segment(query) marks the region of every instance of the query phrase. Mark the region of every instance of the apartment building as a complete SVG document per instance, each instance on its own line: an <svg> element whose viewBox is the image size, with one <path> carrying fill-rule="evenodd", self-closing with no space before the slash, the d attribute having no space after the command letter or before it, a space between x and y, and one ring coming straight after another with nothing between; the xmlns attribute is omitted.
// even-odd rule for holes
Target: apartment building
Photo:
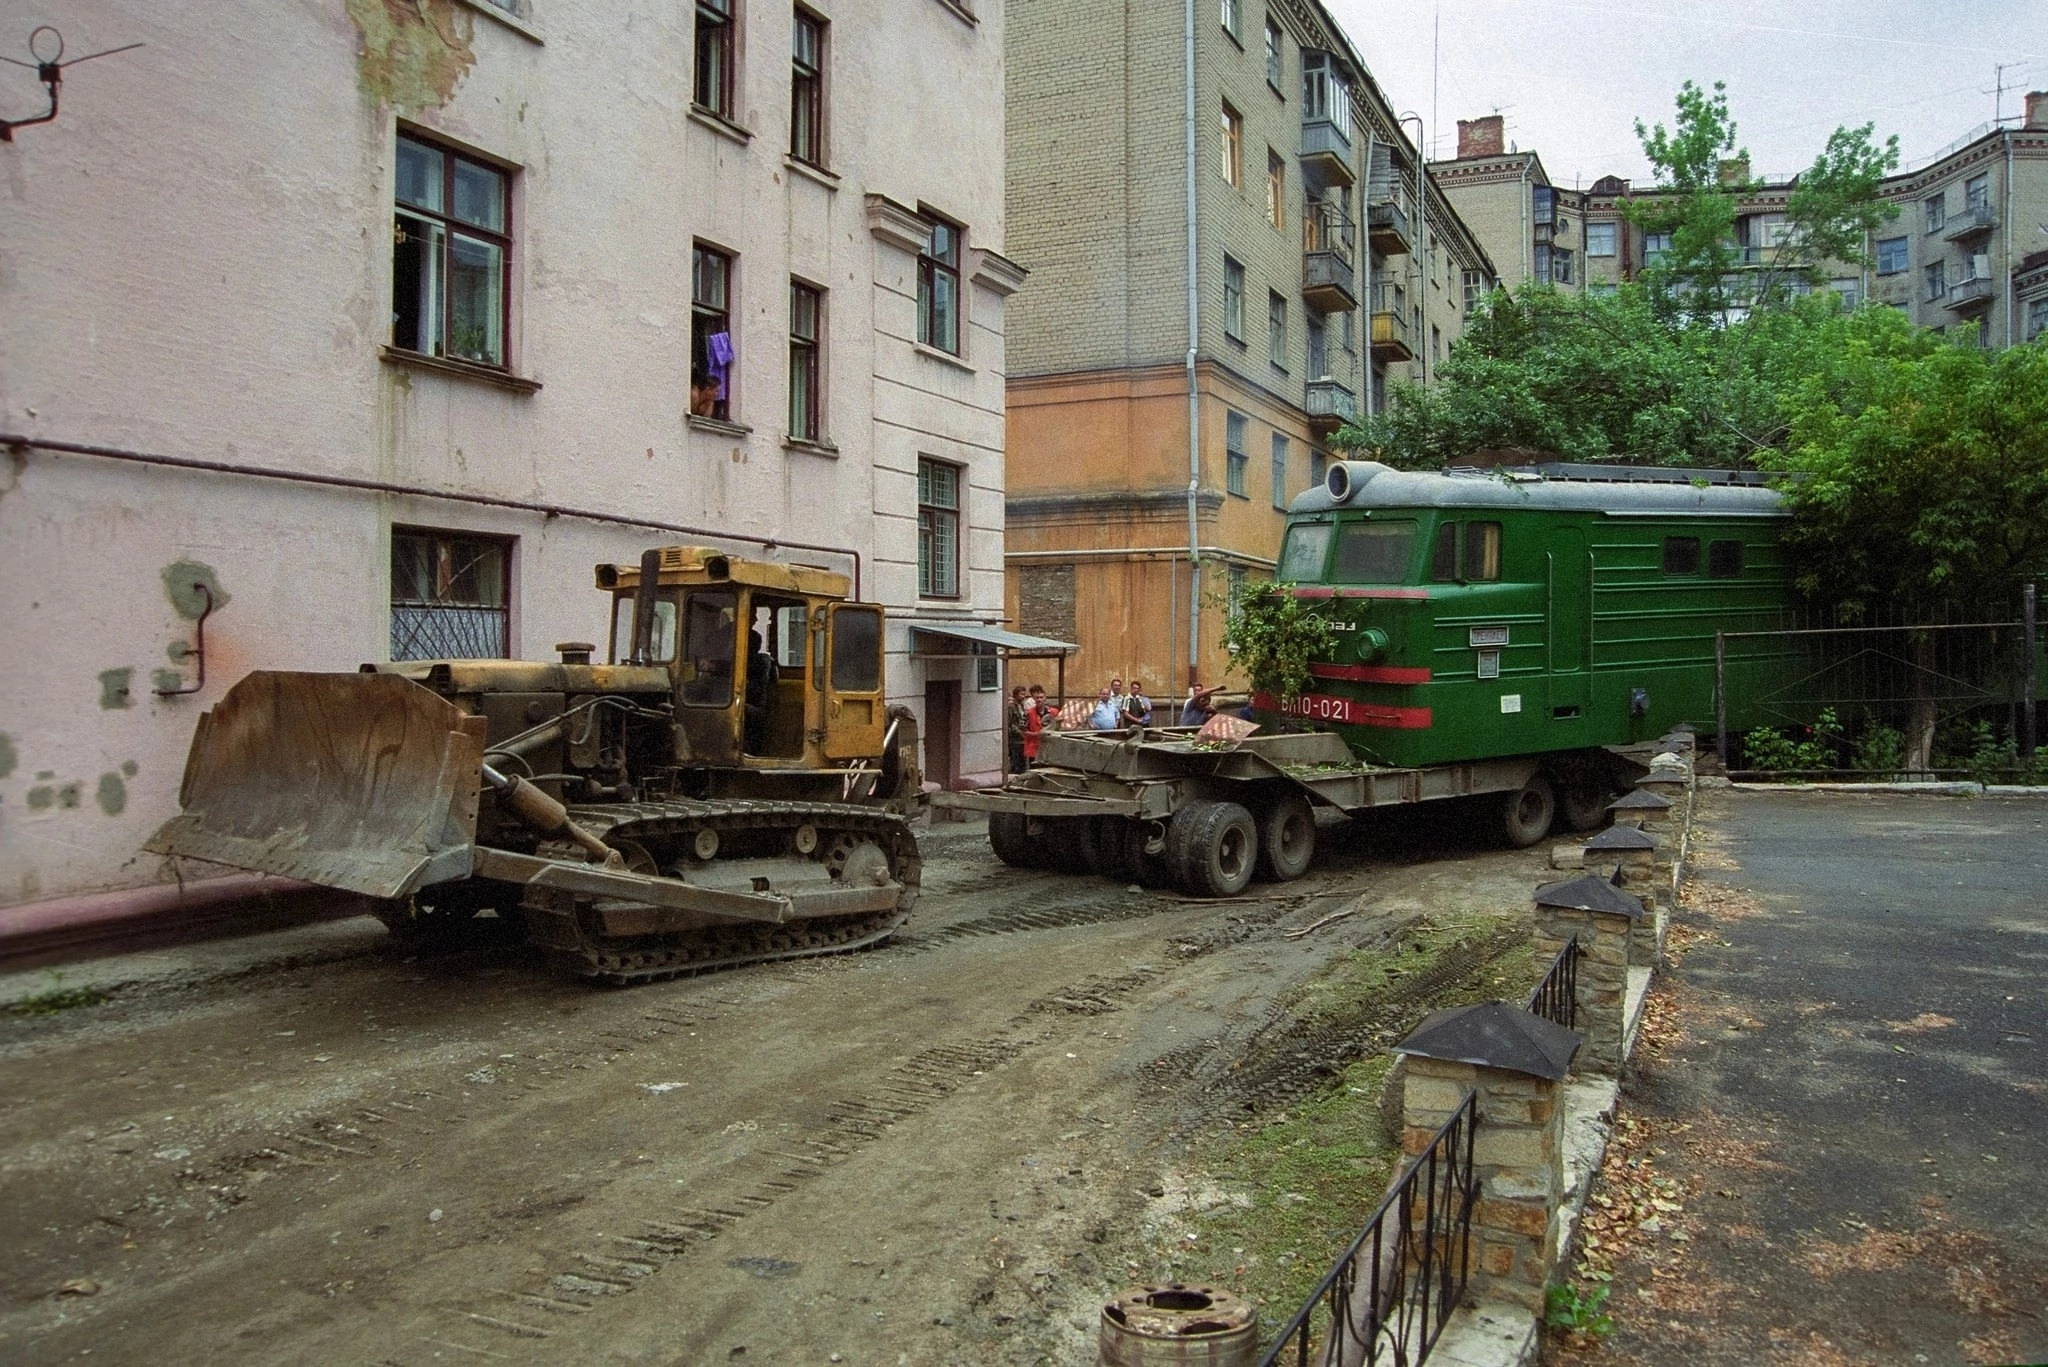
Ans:
<svg viewBox="0 0 2048 1367"><path fill-rule="evenodd" d="M1494 269L1478 241L1426 175L1397 114L1327 10L1310 0L1199 0L1190 34L1181 7L1134 0L1042 0L1011 12L1008 31L1009 247L1032 274L1009 308L1007 606L1021 631L1079 644L1068 682L1139 678L1158 693L1227 674L1219 636L1228 598L1249 580L1271 574L1289 501L1322 476L1331 433L1381 400L1388 377L1426 379L1462 330L1467 297L1490 285Z"/></svg>
<svg viewBox="0 0 2048 1367"><path fill-rule="evenodd" d="M2048 324L2038 263L2027 263L2048 250L2048 91L2028 95L2021 127L1980 129L1919 169L1886 178L1880 193L1899 210L1892 222L1871 236L1871 264L1824 263L1824 284L1852 307L1867 300L1899 308L1918 325L1944 331L1968 326L1985 346L2003 346L2037 337ZM1561 289L1607 290L1633 277L1669 243L1626 220L1622 209L1630 198L1652 195L1615 176L1602 177L1586 191L1545 191L1540 162L1534 153L1502 152L1500 117L1460 122L1459 157L1431 169L1503 271L1519 280L1549 279ZM1736 218L1737 270L1757 273L1773 268L1783 241L1794 180L1768 181L1742 196ZM1540 226L1547 200L1558 217L1546 254ZM1730 177L1748 181L1748 164L1729 162ZM1576 261L1566 244L1575 230L1582 245ZM1515 276L1515 251L1527 265Z"/></svg>
<svg viewBox="0 0 2048 1367"><path fill-rule="evenodd" d="M1507 147L1503 116L1497 114L1457 123L1457 157L1429 164L1431 174L1499 271L1502 282L1513 288L1532 280L1548 281L1563 291L1577 292L1585 288L1593 245L1586 239L1585 195L1554 185L1536 152Z"/></svg>
<svg viewBox="0 0 2048 1367"><path fill-rule="evenodd" d="M146 43L70 74L60 116L0 146L0 573L16 660L0 721L0 905L164 876L139 843L172 812L195 718L252 669L352 670L362 661L464 654L549 659L557 641L607 641L611 627L591 566L635 559L646 545L695 542L843 570L890 611L889 692L924 715L930 769L960 782L1000 772L1002 715L982 637L1001 613L1005 310L1024 274L1003 255L1002 0L626 0L320 0L290 6L231 0L205 9L98 0L27 17L59 25L73 51Z"/></svg>

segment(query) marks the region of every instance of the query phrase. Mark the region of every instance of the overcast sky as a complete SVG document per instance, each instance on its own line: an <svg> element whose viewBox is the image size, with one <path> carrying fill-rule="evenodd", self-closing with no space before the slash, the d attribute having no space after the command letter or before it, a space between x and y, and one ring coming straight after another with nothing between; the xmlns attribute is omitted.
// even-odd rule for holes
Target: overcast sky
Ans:
<svg viewBox="0 0 2048 1367"><path fill-rule="evenodd" d="M1994 117L1994 66L2007 62L2004 113L2018 114L2025 90L2048 88L2048 0L1651 0L1602 4L1552 0L1326 0L1398 111L1415 111L1429 121L1433 157L1455 155L1456 119L1501 112L1509 141L1538 152L1554 183L1587 185L1604 173L1651 180L1633 129L1635 119L1670 122L1681 81L1725 81L1738 136L1758 174L1788 175L1808 167L1834 127L1875 121L1879 137L1896 132L1905 166L1916 166ZM1440 25L1432 120L1432 27Z"/></svg>

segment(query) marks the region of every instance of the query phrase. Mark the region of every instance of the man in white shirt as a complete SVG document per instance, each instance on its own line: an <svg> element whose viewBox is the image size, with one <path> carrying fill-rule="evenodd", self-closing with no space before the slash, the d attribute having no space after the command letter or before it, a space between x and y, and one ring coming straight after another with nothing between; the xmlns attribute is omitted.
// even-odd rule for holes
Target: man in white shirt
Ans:
<svg viewBox="0 0 2048 1367"><path fill-rule="evenodd" d="M1117 730L1122 724L1122 707L1108 687L1099 691L1096 704L1090 716L1090 726L1097 731Z"/></svg>

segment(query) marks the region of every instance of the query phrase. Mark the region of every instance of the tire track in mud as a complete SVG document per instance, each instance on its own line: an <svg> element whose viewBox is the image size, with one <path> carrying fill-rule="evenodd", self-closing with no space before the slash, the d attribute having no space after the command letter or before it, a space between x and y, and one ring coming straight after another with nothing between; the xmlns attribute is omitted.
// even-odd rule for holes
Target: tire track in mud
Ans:
<svg viewBox="0 0 2048 1367"><path fill-rule="evenodd" d="M1173 1130L1187 1132L1224 1119L1238 1124L1300 1100L1352 1062L1385 1046L1415 1024L1415 1009L1528 941L1527 928L1511 924L1451 947L1431 966L1404 978L1384 992L1366 1012L1337 1019L1296 1017L1290 1004L1275 1007L1248 1033L1210 1036L1161 1055L1148 1066L1154 1082L1140 1104L1168 1112Z"/></svg>
<svg viewBox="0 0 2048 1367"><path fill-rule="evenodd" d="M721 1196L684 1203L657 1215L639 1215L629 1233L601 1235L538 1281L488 1289L446 1308L456 1327L442 1326L439 1333L493 1331L479 1343L429 1337L428 1344L480 1355L498 1355L575 1330L578 1318L629 1292L667 1265L700 1248L886 1137L891 1128L940 1104L976 1078L989 1075L1060 1033L1062 1017L1103 1015L1120 1010L1137 991L1174 970L1173 962L1134 964L1121 973L1093 975L1030 1001L995 1035L933 1046L899 1063L861 1091L840 1096L824 1106L824 1120L800 1137L778 1141L781 1147L756 1151L749 1171L728 1177Z"/></svg>

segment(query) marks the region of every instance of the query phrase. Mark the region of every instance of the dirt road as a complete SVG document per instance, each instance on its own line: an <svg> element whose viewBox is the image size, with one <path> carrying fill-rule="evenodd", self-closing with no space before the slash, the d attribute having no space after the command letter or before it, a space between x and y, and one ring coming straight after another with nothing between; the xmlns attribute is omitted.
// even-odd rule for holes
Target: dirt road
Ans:
<svg viewBox="0 0 2048 1367"><path fill-rule="evenodd" d="M1448 837L1375 835L1326 853L1308 878L1253 900L1206 904L1000 866L971 827L926 836L925 894L908 929L883 950L618 991L563 981L517 952L409 960L393 952L0 1023L0 1199L8 1257L0 1261L0 1357L12 1362L278 1362L1024 1363L1089 1361L1100 1298L1149 1270L1124 1262L1129 1233L1173 1198L1160 1178L1191 1137L1248 1122L1318 1086L1335 1054L1375 1048L1447 991L1484 989L1488 967L1521 945L1541 856L1474 849ZM1343 1017L1310 1016L1318 975L1354 948L1391 946L1423 914L1481 926L1450 958Z"/></svg>

